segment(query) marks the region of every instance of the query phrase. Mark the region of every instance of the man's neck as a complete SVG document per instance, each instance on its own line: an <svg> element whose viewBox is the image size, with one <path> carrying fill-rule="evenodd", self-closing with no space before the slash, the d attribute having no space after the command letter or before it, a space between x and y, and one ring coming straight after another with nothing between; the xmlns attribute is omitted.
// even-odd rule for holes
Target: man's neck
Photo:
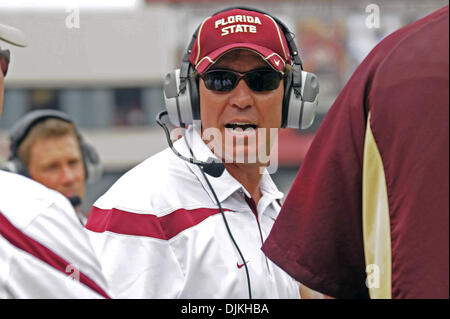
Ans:
<svg viewBox="0 0 450 319"><path fill-rule="evenodd" d="M259 199L263 196L260 188L260 184L262 176L260 172L261 164L245 164L225 163L224 165L231 176L232 176L248 191L257 206Z"/></svg>

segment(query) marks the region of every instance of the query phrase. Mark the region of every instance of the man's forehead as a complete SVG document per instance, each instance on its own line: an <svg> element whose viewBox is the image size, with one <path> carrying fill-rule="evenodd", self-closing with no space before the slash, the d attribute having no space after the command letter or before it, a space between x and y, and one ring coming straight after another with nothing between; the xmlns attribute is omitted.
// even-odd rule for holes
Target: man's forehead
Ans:
<svg viewBox="0 0 450 319"><path fill-rule="evenodd" d="M75 154L81 154L77 137L70 133L58 136L49 136L36 138L33 142L30 147L31 152L41 151L48 152L48 150L52 150L53 152L58 154L61 153L67 153L67 152Z"/></svg>
<svg viewBox="0 0 450 319"><path fill-rule="evenodd" d="M227 65L241 62L248 63L250 62L255 65L264 66L271 66L263 58L262 56L255 52L251 50L245 49L236 49L226 53L218 59L213 68L222 67Z"/></svg>

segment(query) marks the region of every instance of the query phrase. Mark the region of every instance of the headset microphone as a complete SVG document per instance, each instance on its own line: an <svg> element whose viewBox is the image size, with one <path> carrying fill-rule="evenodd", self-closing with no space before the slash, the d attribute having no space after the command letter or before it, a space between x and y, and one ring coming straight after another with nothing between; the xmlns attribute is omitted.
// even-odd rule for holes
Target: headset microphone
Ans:
<svg viewBox="0 0 450 319"><path fill-rule="evenodd" d="M210 158L211 161L206 162L202 164L196 164L202 167L204 172L211 176L216 178L220 177L223 173L225 169L225 167L223 163L215 160L216 159Z"/></svg>
<svg viewBox="0 0 450 319"><path fill-rule="evenodd" d="M67 198L70 202L73 207L76 207L80 205L82 201L81 198L82 197L76 196L72 196Z"/></svg>
<svg viewBox="0 0 450 319"><path fill-rule="evenodd" d="M210 157L206 162L197 160L193 158L188 158L182 155L177 151L173 145L172 140L171 142L169 131L165 123L162 122L161 118L166 115L168 115L168 111L162 111L156 116L156 121L163 129L165 133L167 141L169 146L176 156L183 160L201 167L205 173L211 176L216 178L221 176L224 172L225 168L224 164L216 159Z"/></svg>

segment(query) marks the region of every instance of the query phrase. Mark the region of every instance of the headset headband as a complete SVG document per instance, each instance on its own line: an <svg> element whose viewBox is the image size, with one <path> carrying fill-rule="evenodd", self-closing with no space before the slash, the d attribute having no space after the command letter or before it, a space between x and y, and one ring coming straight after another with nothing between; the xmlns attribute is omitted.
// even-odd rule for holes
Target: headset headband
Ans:
<svg viewBox="0 0 450 319"><path fill-rule="evenodd" d="M205 19L202 24L198 26L193 35L181 62L180 68L167 74L164 83L164 97L170 121L176 126L183 126L188 125L200 119L200 101L198 83L198 77L190 77L198 65L193 65L192 52L200 49L196 45L201 28L213 17L219 15L226 15L227 11L238 10L248 11L260 15L264 15L276 24L278 36L283 33L282 44L284 54L289 51L290 58L286 61L291 67L285 74L283 103L282 104L282 120L281 127L287 127L301 129L306 129L312 124L318 103L319 87L317 76L312 73L303 70L303 66L295 40L295 36L284 23L277 18L261 10L243 6L236 6L227 8L217 12ZM199 69L203 71L214 61L210 62ZM213 40L205 37L204 41ZM236 44L235 49L240 47Z"/></svg>

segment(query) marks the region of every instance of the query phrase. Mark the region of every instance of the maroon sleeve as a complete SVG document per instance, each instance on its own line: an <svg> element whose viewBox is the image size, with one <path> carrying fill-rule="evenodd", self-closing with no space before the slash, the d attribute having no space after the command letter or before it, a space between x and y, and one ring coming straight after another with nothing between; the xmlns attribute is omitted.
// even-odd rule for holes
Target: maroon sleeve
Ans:
<svg viewBox="0 0 450 319"><path fill-rule="evenodd" d="M365 266L362 227L362 166L367 107L365 103L366 92L370 89L369 83L373 75L373 59L367 59L354 74L329 111L319 129L283 206L280 214L263 248L267 256L301 283L314 290L336 298L368 298L368 291L365 285Z"/></svg>
<svg viewBox="0 0 450 319"><path fill-rule="evenodd" d="M419 20L395 32L382 41L368 56L358 68L327 114L311 146L271 232L262 249L270 259L307 287L330 296L338 298L368 298L368 290L365 284L366 277L362 228L362 174L363 152L367 113L371 109L370 94L373 90L372 83L377 77L382 84L387 75L381 71L380 64L407 34L421 27L423 21ZM448 13L448 6L424 19L433 19L435 15ZM390 135L384 134L389 139Z"/></svg>
<svg viewBox="0 0 450 319"><path fill-rule="evenodd" d="M311 146L268 239L262 247L267 256L301 283L314 290L336 298L348 298L369 297L365 282L365 267L362 228L362 186L361 182L363 150L366 120L363 102L364 86L360 81L360 77L356 73L326 116Z"/></svg>

